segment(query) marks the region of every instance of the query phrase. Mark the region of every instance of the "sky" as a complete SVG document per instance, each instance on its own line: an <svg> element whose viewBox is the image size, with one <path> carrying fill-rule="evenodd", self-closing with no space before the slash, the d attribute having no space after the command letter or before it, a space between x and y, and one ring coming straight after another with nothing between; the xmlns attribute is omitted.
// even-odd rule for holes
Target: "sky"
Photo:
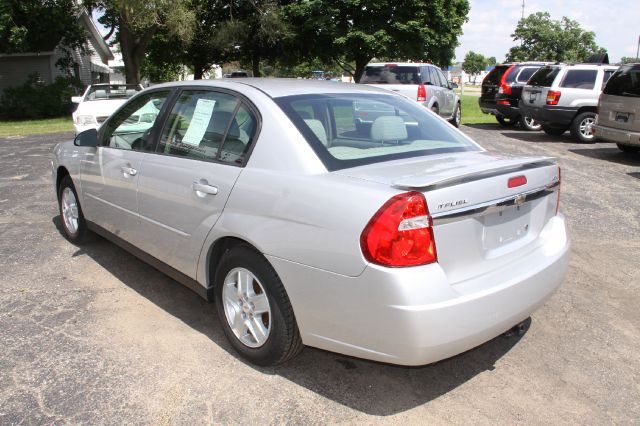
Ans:
<svg viewBox="0 0 640 426"><path fill-rule="evenodd" d="M544 11L549 12L553 20L560 20L564 15L577 21L584 30L593 31L596 35L596 43L608 50L610 62L618 62L622 56L635 57L640 29L640 0L525 0L525 16L532 13ZM470 50L488 57L493 56L500 62L504 60L507 52L515 43L511 36L522 14L522 0L470 0L471 9L468 22L462 26L464 34L459 39L460 44L455 53L457 62L461 62Z"/></svg>

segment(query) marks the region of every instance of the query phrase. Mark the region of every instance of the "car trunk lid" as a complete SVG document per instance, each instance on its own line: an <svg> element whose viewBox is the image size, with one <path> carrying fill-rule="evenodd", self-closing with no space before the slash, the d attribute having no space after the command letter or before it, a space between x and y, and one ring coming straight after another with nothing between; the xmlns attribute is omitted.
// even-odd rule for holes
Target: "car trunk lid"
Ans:
<svg viewBox="0 0 640 426"><path fill-rule="evenodd" d="M445 155L408 162L399 161L342 170L338 173L387 185L402 191L418 191L424 194L433 222L433 227L438 256L438 261L453 285L496 269L532 251L540 244L539 237L544 227L556 213L559 170L553 159L546 157L511 158L495 155L484 152Z"/></svg>

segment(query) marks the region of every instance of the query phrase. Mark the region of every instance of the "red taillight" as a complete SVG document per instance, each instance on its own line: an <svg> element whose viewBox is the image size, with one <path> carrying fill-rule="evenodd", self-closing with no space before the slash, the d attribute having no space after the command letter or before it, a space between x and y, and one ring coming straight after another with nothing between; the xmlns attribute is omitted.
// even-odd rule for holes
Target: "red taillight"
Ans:
<svg viewBox="0 0 640 426"><path fill-rule="evenodd" d="M504 105L508 105L510 104L509 100L499 100L498 99L497 104Z"/></svg>
<svg viewBox="0 0 640 426"><path fill-rule="evenodd" d="M509 95L511 94L511 85L506 82L506 79L509 74L515 67L515 65L512 65L504 72L501 78L498 93Z"/></svg>
<svg viewBox="0 0 640 426"><path fill-rule="evenodd" d="M560 200L561 180L561 168L558 164L558 187L557 191L556 210L556 216L559 212Z"/></svg>
<svg viewBox="0 0 640 426"><path fill-rule="evenodd" d="M407 192L393 197L384 204L371 219L361 234L360 243L363 254L368 261L385 266L396 267L412 266L436 262L437 256L432 227L432 222L424 196L418 192Z"/></svg>
<svg viewBox="0 0 640 426"><path fill-rule="evenodd" d="M557 105L559 101L561 95L561 91L552 91L550 90L547 94L546 100L546 104L549 105Z"/></svg>
<svg viewBox="0 0 640 426"><path fill-rule="evenodd" d="M417 94L417 101L420 102L425 102L426 100L426 89L424 85L420 84L418 87Z"/></svg>
<svg viewBox="0 0 640 426"><path fill-rule="evenodd" d="M508 188L512 188L525 185L527 183L527 179L525 175L521 175L519 176L513 177L508 179Z"/></svg>

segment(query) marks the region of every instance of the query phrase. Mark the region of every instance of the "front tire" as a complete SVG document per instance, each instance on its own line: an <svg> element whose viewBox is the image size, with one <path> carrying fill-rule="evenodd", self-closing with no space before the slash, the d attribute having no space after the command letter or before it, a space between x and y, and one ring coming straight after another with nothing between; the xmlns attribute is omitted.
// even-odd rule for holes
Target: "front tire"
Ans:
<svg viewBox="0 0 640 426"><path fill-rule="evenodd" d="M216 309L225 334L234 348L242 357L255 364L263 366L271 366L280 364L296 356L303 348L302 342L291 304L281 281L274 269L264 257L250 246L242 244L232 248L223 255L217 270L214 286Z"/></svg>
<svg viewBox="0 0 640 426"><path fill-rule="evenodd" d="M58 190L59 209L63 230L66 237L69 241L75 244L80 244L86 241L88 237L88 231L86 222L80 204L78 200L78 196L71 178L67 175L61 181Z"/></svg>
<svg viewBox="0 0 640 426"><path fill-rule="evenodd" d="M593 127L595 124L596 117L596 113L592 112L585 112L580 114L575 117L571 124L570 131L573 137L582 143L591 143L595 141L595 136L593 132Z"/></svg>
<svg viewBox="0 0 640 426"><path fill-rule="evenodd" d="M450 121L450 122L453 126L457 128L460 126L461 120L461 107L460 103L457 103L454 112L453 117Z"/></svg>
<svg viewBox="0 0 640 426"><path fill-rule="evenodd" d="M524 116L520 116L520 123L523 128L528 131L537 131L541 130L542 126L539 122L536 122L533 118Z"/></svg>

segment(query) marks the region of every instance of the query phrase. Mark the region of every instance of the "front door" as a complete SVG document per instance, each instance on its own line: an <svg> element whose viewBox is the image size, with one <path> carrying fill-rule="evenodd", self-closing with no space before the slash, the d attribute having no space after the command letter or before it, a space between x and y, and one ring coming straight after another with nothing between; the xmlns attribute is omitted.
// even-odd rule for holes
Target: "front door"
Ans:
<svg viewBox="0 0 640 426"><path fill-rule="evenodd" d="M158 259L187 275L195 279L197 262L205 240L221 214L234 184L241 172L244 160L254 136L257 121L249 108L233 95L216 91L195 89L182 91L171 111L161 134L156 153L145 159L144 166L139 178L139 207L142 233L146 236L140 247Z"/></svg>
<svg viewBox="0 0 640 426"><path fill-rule="evenodd" d="M142 170L146 153L153 150L153 129L161 108L170 92L165 90L152 92L142 95L128 103L106 122L99 132L100 144L93 152L86 154L81 164L81 173L83 200L83 210L87 219L128 241L134 243L138 220L137 189L139 175Z"/></svg>

